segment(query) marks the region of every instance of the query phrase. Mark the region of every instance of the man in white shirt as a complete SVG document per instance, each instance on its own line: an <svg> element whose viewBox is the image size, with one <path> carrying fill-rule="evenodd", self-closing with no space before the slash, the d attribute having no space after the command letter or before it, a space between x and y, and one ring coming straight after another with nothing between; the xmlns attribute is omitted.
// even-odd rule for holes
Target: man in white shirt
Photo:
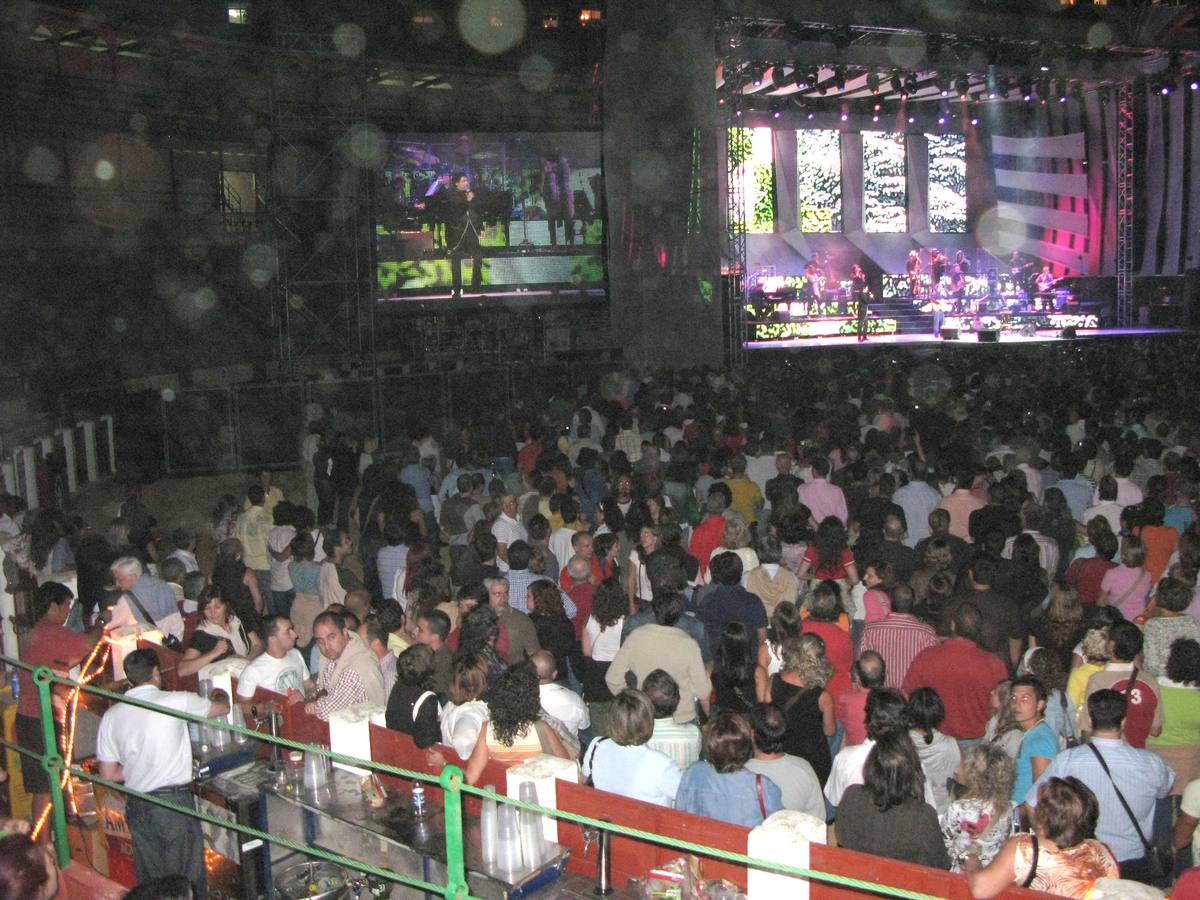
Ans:
<svg viewBox="0 0 1200 900"><path fill-rule="evenodd" d="M269 594L265 599L270 613L277 615L290 616L291 606L295 594L289 571L289 565L292 555L290 546L297 533L292 520L293 506L286 501L281 501L272 512L274 527L268 532L267 539L268 560L270 573Z"/></svg>
<svg viewBox="0 0 1200 900"><path fill-rule="evenodd" d="M590 717L587 705L580 696L555 680L558 674L553 655L547 650L537 650L531 658L538 675L541 707L545 712L557 719L576 735L590 726Z"/></svg>
<svg viewBox="0 0 1200 900"><path fill-rule="evenodd" d="M492 533L497 542L497 557L507 565L508 559L508 546L517 541L528 541L528 531L517 519L518 507L518 501L515 494L508 493L501 497L501 512L493 524Z"/></svg>
<svg viewBox="0 0 1200 900"><path fill-rule="evenodd" d="M101 778L123 783L132 790L153 795L176 804L195 808L190 786L192 779L192 755L187 720L120 702L104 713L96 741ZM127 798L126 818L130 829L136 871L139 883L170 875L183 875L189 880L196 898L208 896L202 834L200 820L131 796ZM125 675L133 686L125 697L195 715L217 718L227 715L230 709L229 697L222 691L214 690L208 699L191 692L163 692L158 656L153 650L138 649L124 658Z"/></svg>
<svg viewBox="0 0 1200 900"><path fill-rule="evenodd" d="M378 660L383 677L385 697L389 697L395 684L397 676L396 666L397 658L388 646L389 633L376 617L362 621L357 632Z"/></svg>
<svg viewBox="0 0 1200 900"><path fill-rule="evenodd" d="M178 559L183 565L186 574L199 571L198 561L195 555L196 545L196 538L194 533L186 528L180 527L173 530L171 536L171 541L175 549L167 555L166 559Z"/></svg>
<svg viewBox="0 0 1200 900"><path fill-rule="evenodd" d="M305 694L316 689L300 651L295 649L298 638L290 619L284 616L267 616L262 619L260 635L264 641L265 651L246 665L237 681L237 699L246 708L259 687L287 696L291 704L304 699Z"/></svg>

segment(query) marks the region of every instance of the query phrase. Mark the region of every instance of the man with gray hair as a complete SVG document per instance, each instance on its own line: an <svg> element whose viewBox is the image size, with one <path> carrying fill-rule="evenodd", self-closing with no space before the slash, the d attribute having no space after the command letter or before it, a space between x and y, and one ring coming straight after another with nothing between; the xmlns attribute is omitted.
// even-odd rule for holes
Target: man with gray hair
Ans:
<svg viewBox="0 0 1200 900"><path fill-rule="evenodd" d="M184 633L184 624L175 595L167 583L144 572L141 562L136 557L126 556L118 559L109 567L121 596L110 608L106 629L110 630L140 623L157 627L164 635L181 641Z"/></svg>
<svg viewBox="0 0 1200 900"><path fill-rule="evenodd" d="M592 559L576 552L568 562L564 572L566 584L560 584L576 607L576 614L573 620L577 640L582 642L582 633L592 609L597 586L593 571Z"/></svg>

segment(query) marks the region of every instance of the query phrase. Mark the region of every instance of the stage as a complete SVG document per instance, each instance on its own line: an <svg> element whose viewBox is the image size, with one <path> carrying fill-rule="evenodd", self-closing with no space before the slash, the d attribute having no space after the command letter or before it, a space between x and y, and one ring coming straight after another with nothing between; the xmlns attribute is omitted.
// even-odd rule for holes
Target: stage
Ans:
<svg viewBox="0 0 1200 900"><path fill-rule="evenodd" d="M1021 330L996 330L996 340L981 340L978 332L959 332L954 339L938 338L931 333L900 333L871 335L865 342L859 342L856 336L843 334L815 337L745 341L746 349L821 349L839 347L915 346L982 346L987 347L1018 344L1022 345L1102 338L1135 338L1165 335L1178 335L1186 333L1183 328L1100 328L1076 329L1074 337L1064 336L1062 329L1041 329L1030 332Z"/></svg>

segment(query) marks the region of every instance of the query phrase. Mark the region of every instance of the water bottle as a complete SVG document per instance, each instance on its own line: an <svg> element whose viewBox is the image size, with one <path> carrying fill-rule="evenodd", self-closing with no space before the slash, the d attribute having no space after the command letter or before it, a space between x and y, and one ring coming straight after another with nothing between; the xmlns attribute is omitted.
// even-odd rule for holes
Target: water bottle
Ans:
<svg viewBox="0 0 1200 900"><path fill-rule="evenodd" d="M19 670L15 667L10 670L10 683L11 693L13 701L19 701L21 692Z"/></svg>

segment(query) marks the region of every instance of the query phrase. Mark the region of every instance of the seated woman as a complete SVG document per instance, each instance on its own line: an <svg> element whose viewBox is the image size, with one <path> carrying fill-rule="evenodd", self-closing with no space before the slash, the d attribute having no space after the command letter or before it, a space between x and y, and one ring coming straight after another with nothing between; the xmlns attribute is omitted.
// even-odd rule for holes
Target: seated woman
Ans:
<svg viewBox="0 0 1200 900"><path fill-rule="evenodd" d="M476 785L489 761L514 764L543 753L568 759L572 757L550 726L539 720L540 698L537 674L532 664L525 662L508 668L496 681L488 696L489 720L481 731L465 767L465 776L469 784ZM430 767L440 770L446 763L444 756L436 750L428 750L425 760Z"/></svg>
<svg viewBox="0 0 1200 900"><path fill-rule="evenodd" d="M756 701L755 680L756 663L753 654L752 643L746 627L742 622L734 621L726 624L714 658L715 668L713 675L717 707L745 715L749 714Z"/></svg>
<svg viewBox="0 0 1200 900"><path fill-rule="evenodd" d="M648 743L654 731L654 713L649 697L640 691L625 689L611 703L608 720L609 736L595 738L583 755L583 773L597 788L659 805L670 806L674 804L682 773L677 764L663 753L649 748Z"/></svg>
<svg viewBox="0 0 1200 900"><path fill-rule="evenodd" d="M230 606L222 597L221 588L214 584L202 594L199 605L201 619L177 668L177 675L182 676L194 674L206 665L231 656L249 659L259 655L264 647L257 632L247 630Z"/></svg>
<svg viewBox="0 0 1200 900"><path fill-rule="evenodd" d="M1118 865L1110 851L1093 837L1100 810L1097 799L1091 790L1076 777L1048 779L1038 791L1038 802L1033 815L1034 833L1013 836L988 865L983 866L979 858L973 854L966 855L963 866L974 898L993 898L1014 884L1063 897L1082 898L1087 897L1096 878L1118 878Z"/></svg>
<svg viewBox="0 0 1200 900"><path fill-rule="evenodd" d="M955 780L963 787L961 795L951 803L940 819L943 837L950 857L952 871L961 871L967 853L975 853L983 865L989 864L1013 832L1015 823L1011 795L1015 778L1015 762L1002 748L991 744L977 744L965 753Z"/></svg>
<svg viewBox="0 0 1200 900"><path fill-rule="evenodd" d="M489 718L488 708L484 700L488 687L486 662L478 654L457 654L452 663L448 693L450 701L443 707L440 725L442 742L452 747L461 758L467 759L476 744L483 725Z"/></svg>
<svg viewBox="0 0 1200 900"><path fill-rule="evenodd" d="M863 770L864 784L848 787L837 807L836 832L839 847L947 870L950 864L936 813L925 801L924 775L916 749L906 731L894 731L881 734L868 755Z"/></svg>
<svg viewBox="0 0 1200 900"><path fill-rule="evenodd" d="M676 809L748 827L758 826L772 813L783 808L780 789L769 779L746 768L746 764L753 756L753 737L751 727L744 718L736 713L720 711L702 728L702 760L692 764L682 776L676 798Z"/></svg>
<svg viewBox="0 0 1200 900"><path fill-rule="evenodd" d="M425 644L416 644L405 650L396 660L396 682L388 698L385 719L388 729L411 735L418 749L429 748L440 739L441 734L439 726L440 708L434 688L434 651Z"/></svg>

